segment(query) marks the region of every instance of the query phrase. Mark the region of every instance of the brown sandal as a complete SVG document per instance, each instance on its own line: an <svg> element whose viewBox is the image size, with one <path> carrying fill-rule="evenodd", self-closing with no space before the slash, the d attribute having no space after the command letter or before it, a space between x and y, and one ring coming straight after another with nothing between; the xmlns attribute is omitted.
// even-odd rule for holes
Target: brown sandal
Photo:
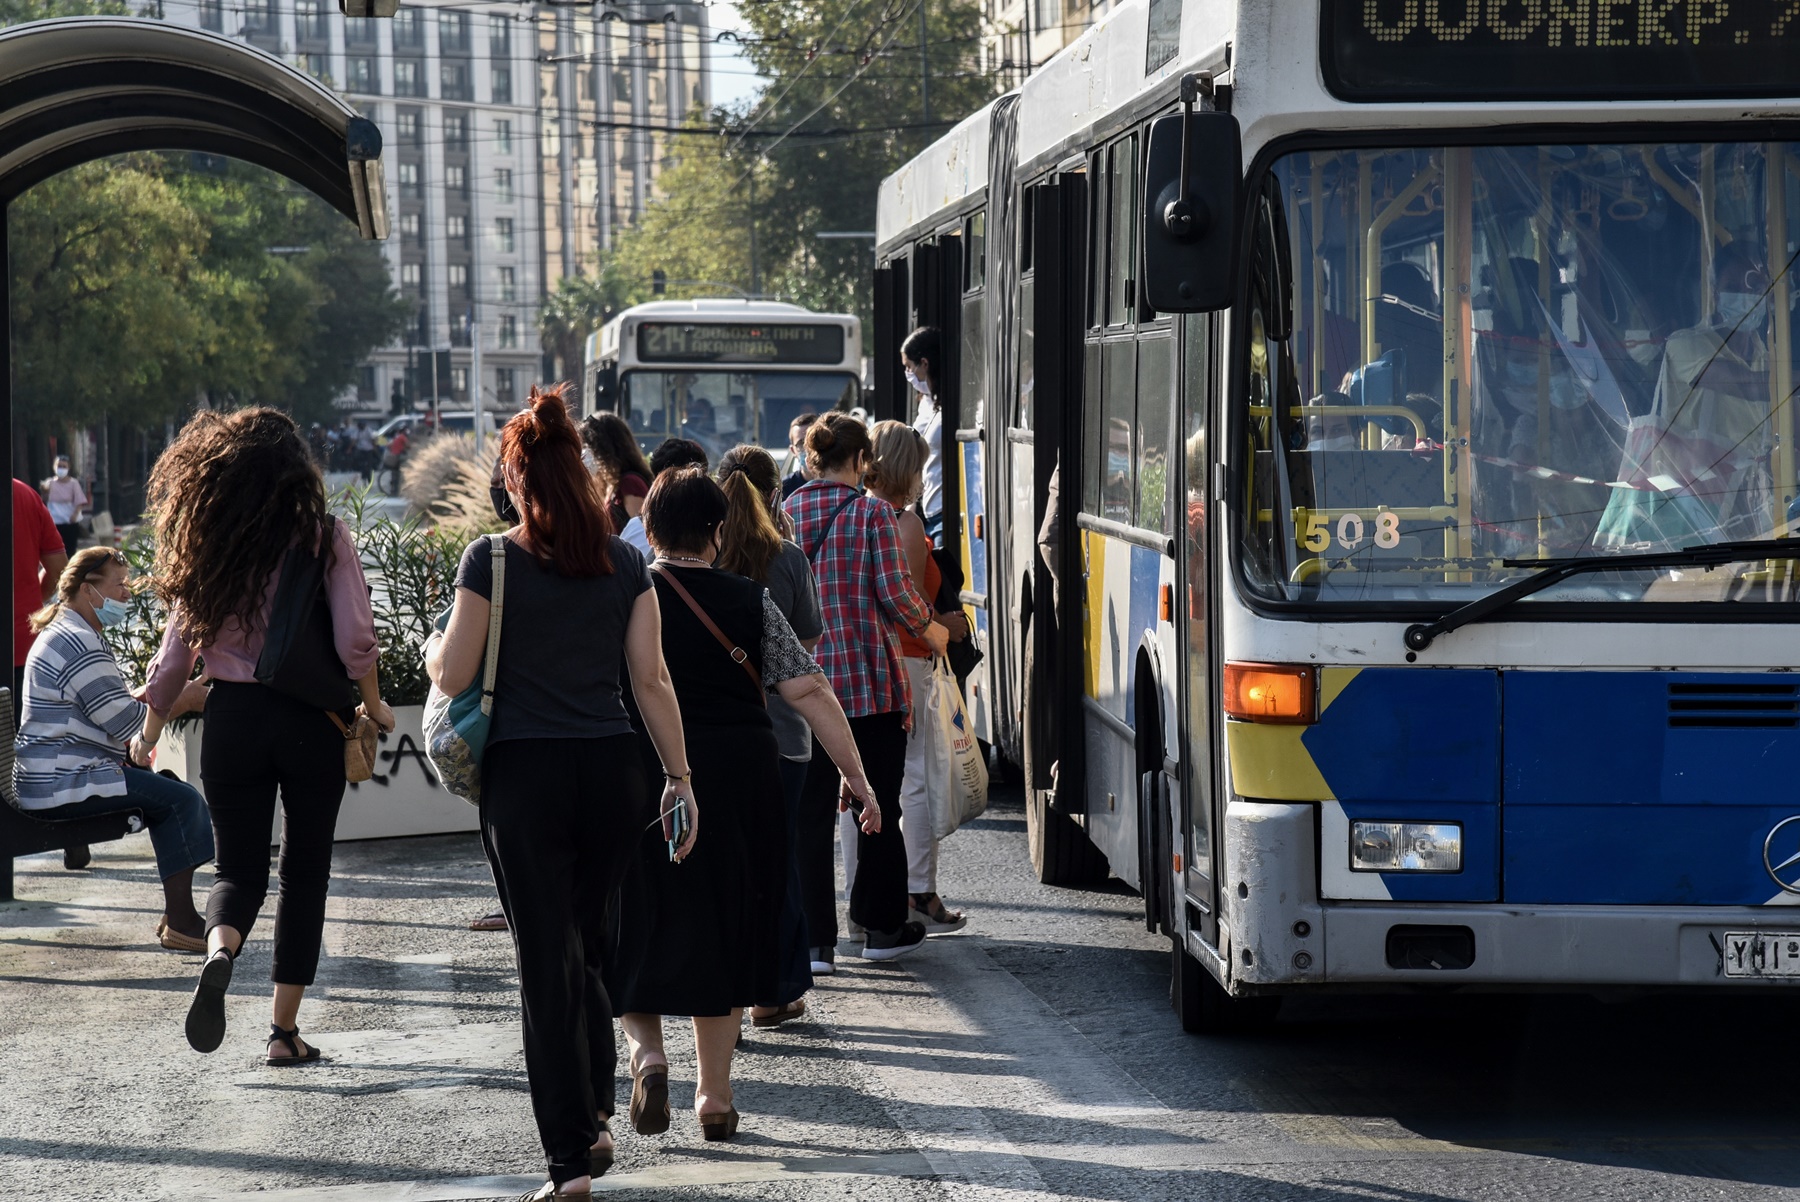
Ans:
<svg viewBox="0 0 1800 1202"><path fill-rule="evenodd" d="M717 1142L729 1140L736 1134L739 1124L739 1114L733 1106L724 1114L697 1115L702 1131L704 1140L708 1142Z"/></svg>
<svg viewBox="0 0 1800 1202"><path fill-rule="evenodd" d="M772 1028L801 1017L806 1013L806 1007L803 999L791 1002L776 1009L774 1013L761 1016L752 1015L752 1026L758 1028Z"/></svg>
<svg viewBox="0 0 1800 1202"><path fill-rule="evenodd" d="M642 1135L656 1135L664 1133L670 1128L671 1116L668 1089L668 1067L666 1063L639 1068L634 1065L632 1071L634 1081L629 1110L629 1118L633 1129Z"/></svg>

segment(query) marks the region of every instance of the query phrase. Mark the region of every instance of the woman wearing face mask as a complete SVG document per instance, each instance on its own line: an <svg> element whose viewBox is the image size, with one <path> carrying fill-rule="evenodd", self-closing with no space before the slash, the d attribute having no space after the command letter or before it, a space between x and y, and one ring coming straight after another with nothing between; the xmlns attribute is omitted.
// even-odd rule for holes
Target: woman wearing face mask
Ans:
<svg viewBox="0 0 1800 1202"><path fill-rule="evenodd" d="M43 482L41 488L57 529L63 540L66 556L75 556L80 530L79 522L82 512L89 506L90 502L79 480L72 476L69 457L64 455L56 457L53 476Z"/></svg>
<svg viewBox="0 0 1800 1202"><path fill-rule="evenodd" d="M166 901L157 934L163 948L197 952L205 950L204 922L192 903L191 886L195 868L213 858L213 832L204 800L191 785L155 774L146 763L166 720L202 708L209 690L199 682L188 682L164 715L132 696L100 631L127 617L127 563L115 549L96 547L79 551L60 576L56 601L31 617L38 636L26 662L22 720L15 747L14 782L20 808L46 820L82 818L135 809L144 812Z"/></svg>
<svg viewBox="0 0 1800 1202"><path fill-rule="evenodd" d="M941 539L944 519L941 448L942 436L942 415L938 400L938 366L941 361L941 335L937 327L925 326L913 331L904 341L900 351L907 382L920 397L918 410L911 424L925 440L927 450L920 504L926 535L934 541Z"/></svg>

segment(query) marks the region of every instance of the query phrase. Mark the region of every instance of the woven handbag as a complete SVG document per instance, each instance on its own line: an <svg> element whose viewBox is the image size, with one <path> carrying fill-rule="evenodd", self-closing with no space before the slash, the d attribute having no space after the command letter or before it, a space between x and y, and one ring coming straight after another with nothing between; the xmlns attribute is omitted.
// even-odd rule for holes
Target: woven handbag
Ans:
<svg viewBox="0 0 1800 1202"><path fill-rule="evenodd" d="M490 545L492 576L489 625L483 675L452 697L432 685L425 706L422 732L428 754L446 790L472 804L479 804L481 760L490 725L503 609L505 566L504 535L486 535ZM447 625L451 610L438 619L439 632Z"/></svg>

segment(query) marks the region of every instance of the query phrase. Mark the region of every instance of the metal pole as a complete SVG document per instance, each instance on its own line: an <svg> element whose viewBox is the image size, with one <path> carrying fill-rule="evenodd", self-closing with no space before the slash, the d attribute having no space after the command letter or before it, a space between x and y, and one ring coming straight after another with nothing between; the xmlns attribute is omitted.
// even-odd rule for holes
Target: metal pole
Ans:
<svg viewBox="0 0 1800 1202"><path fill-rule="evenodd" d="M761 294L758 259L756 207L756 163L753 162L749 177L749 240L751 279L750 293L753 298Z"/></svg>
<svg viewBox="0 0 1800 1202"><path fill-rule="evenodd" d="M928 34L926 0L919 0L920 44L922 124L928 126L931 120L930 113L929 80Z"/></svg>
<svg viewBox="0 0 1800 1202"><path fill-rule="evenodd" d="M574 130L573 11L561 6L556 13L556 30L558 129L558 162L560 189L561 274L566 279L576 275L574 195L573 134Z"/></svg>
<svg viewBox="0 0 1800 1202"><path fill-rule="evenodd" d="M475 448L479 457L484 445L483 416L484 409L483 398L482 330L478 315L478 308L471 304L471 371L470 391L472 403Z"/></svg>

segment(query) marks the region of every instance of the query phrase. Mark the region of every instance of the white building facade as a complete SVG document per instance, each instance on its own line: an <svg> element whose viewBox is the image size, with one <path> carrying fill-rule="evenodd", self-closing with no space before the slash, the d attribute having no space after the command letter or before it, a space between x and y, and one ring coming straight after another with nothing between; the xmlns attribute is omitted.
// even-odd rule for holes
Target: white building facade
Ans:
<svg viewBox="0 0 1800 1202"><path fill-rule="evenodd" d="M396 288L414 310L398 341L377 351L361 366L356 388L339 403L360 414L384 413L406 401L470 406L478 337L483 405L505 410L518 405L541 370L537 315L545 287L535 24L515 6L402 7L394 19L344 19L333 0L189 0L164 7L165 19L224 34L288 61L342 93L382 129L392 231L383 247Z"/></svg>

